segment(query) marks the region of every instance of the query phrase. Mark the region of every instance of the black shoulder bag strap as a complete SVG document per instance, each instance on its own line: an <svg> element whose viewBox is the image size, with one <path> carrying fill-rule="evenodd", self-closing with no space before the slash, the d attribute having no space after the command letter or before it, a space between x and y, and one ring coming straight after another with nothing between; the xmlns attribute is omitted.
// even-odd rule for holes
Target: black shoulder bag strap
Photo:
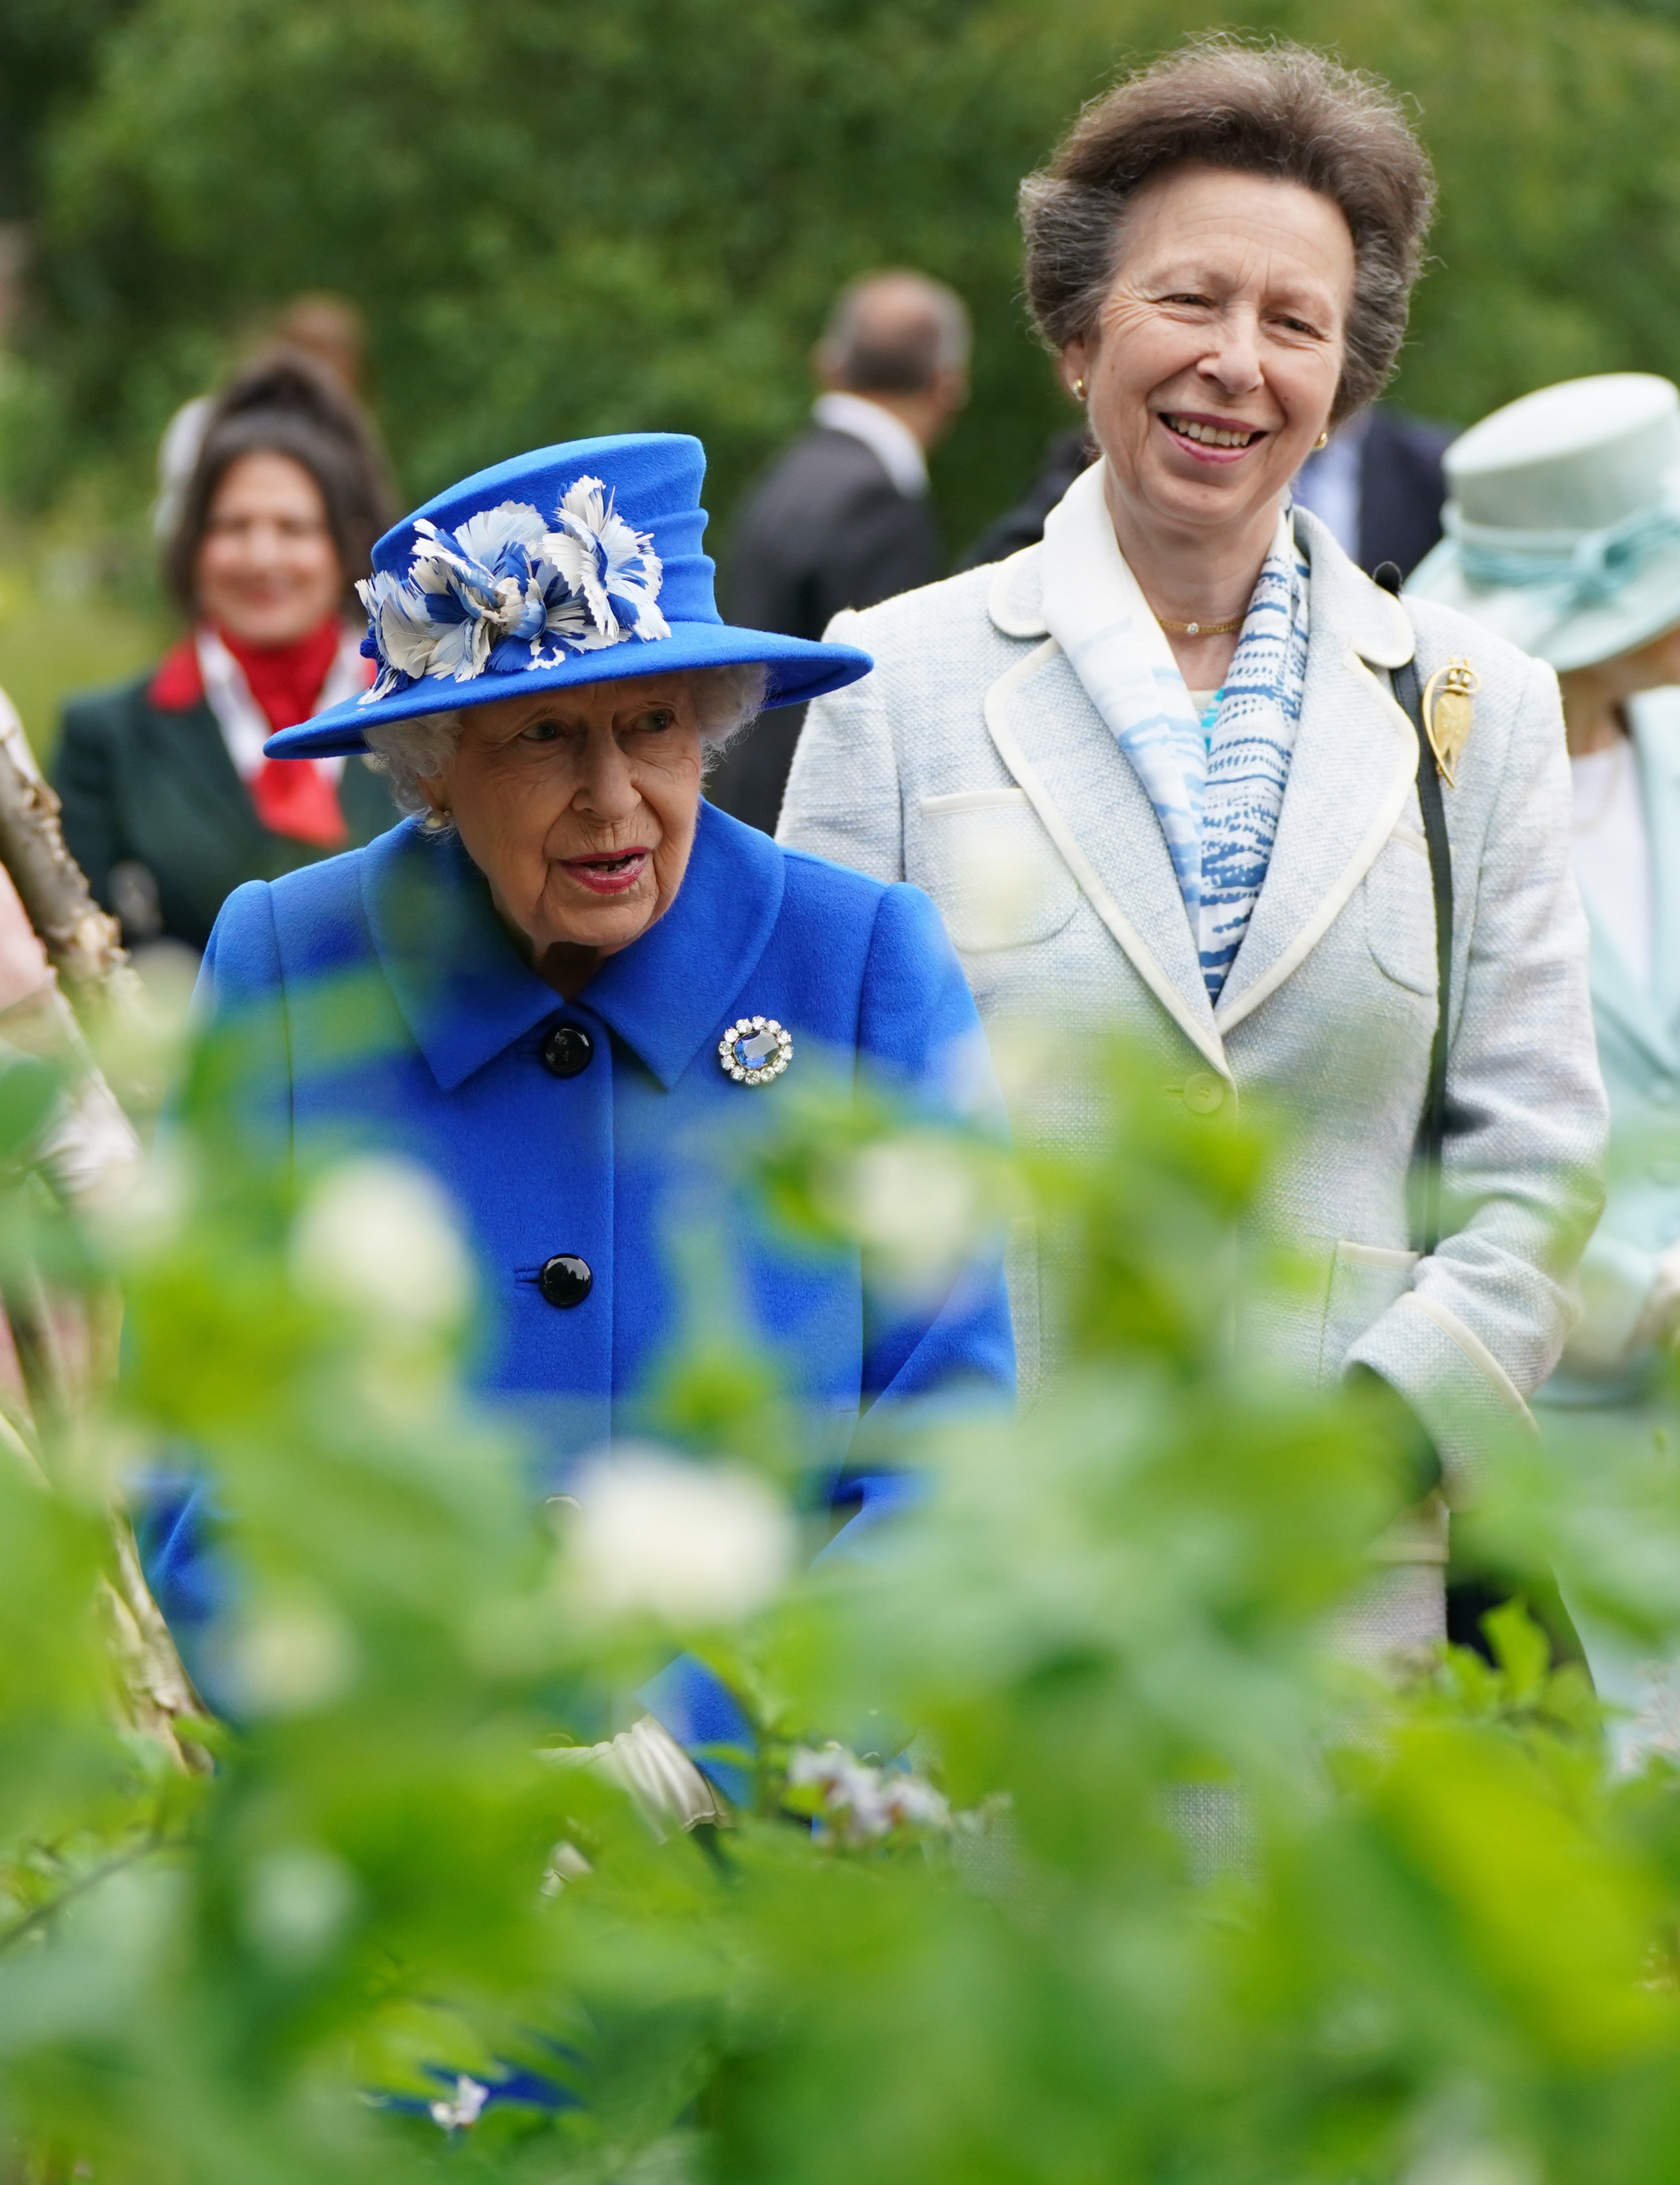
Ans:
<svg viewBox="0 0 1680 2185"><path fill-rule="evenodd" d="M1415 655L1391 673L1395 698L1412 722L1419 747L1417 788L1432 876L1437 940L1438 1003L1425 1103L1420 1120L1416 1148L1421 1189L1418 1242L1422 1255L1431 1255L1441 1241L1442 1178L1445 1135L1454 919L1454 897L1450 850L1439 771L1423 718L1422 692ZM1376 582L1398 600L1403 578L1396 564L1385 562L1374 573Z"/></svg>
<svg viewBox="0 0 1680 2185"><path fill-rule="evenodd" d="M1439 999L1426 1093L1416 1145L1421 1193L1416 1243L1425 1257L1434 1251L1441 1238L1443 1157L1447 1116L1447 1072L1454 908L1450 850L1440 777L1423 718L1422 691L1415 657L1391 673L1395 697L1413 724L1419 746L1417 788L1431 869L1436 923ZM1554 1667L1573 1662L1586 1666L1584 1651L1554 1578L1542 1566L1532 1566L1516 1581L1479 1561L1460 1563L1456 1541L1447 1570L1447 1635L1452 1644L1472 1649L1491 1662L1496 1657L1482 1627L1487 1612L1513 1598L1521 1598L1548 1635ZM1375 581L1398 599L1402 581L1400 570L1389 562L1373 572Z"/></svg>

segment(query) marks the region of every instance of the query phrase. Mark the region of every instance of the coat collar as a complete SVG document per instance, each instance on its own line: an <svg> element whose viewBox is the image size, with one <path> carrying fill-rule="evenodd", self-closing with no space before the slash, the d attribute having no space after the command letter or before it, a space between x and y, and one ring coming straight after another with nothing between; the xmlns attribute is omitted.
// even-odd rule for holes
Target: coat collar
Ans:
<svg viewBox="0 0 1680 2185"><path fill-rule="evenodd" d="M363 853L362 893L375 950L405 1022L441 1087L450 1091L567 1004L525 964L494 914L488 887L456 836L432 840L410 820L380 837ZM603 1020L669 1091L703 1046L716 1038L737 992L759 959L779 913L784 883L784 852L763 835L703 803L688 869L671 908L639 941L606 961L578 998L578 1007Z"/></svg>
<svg viewBox="0 0 1680 2185"><path fill-rule="evenodd" d="M1013 554L996 566L988 589L987 609L994 625L1006 636L1040 640L1048 634L1042 609L1042 552L1036 543Z"/></svg>
<svg viewBox="0 0 1680 2185"><path fill-rule="evenodd" d="M1217 1070L1227 1071L1184 902L1158 816L1136 770L1048 629L1043 606L1047 556L1039 544L1000 563L988 590L988 612L996 627L1010 638L1038 641L987 691L984 712L993 744L1109 932L1188 1039ZM1105 508L1076 501L1077 522L1108 523Z"/></svg>
<svg viewBox="0 0 1680 2185"><path fill-rule="evenodd" d="M1411 658L1415 641L1409 616L1354 566L1318 520L1298 511L1296 534L1312 568L1311 631L1303 717L1275 845L1255 913L1215 1012L1209 1006L1192 936L1158 818L1134 771L1047 631L1042 611L1043 550L1030 546L997 566L988 590L988 615L1002 634L1037 640L987 691L985 714L994 743L1109 931L1189 1039L1219 1071L1230 1075L1223 1036L1279 986L1331 925L1392 832L1415 779L1416 737L1387 685L1387 671Z"/></svg>
<svg viewBox="0 0 1680 2185"><path fill-rule="evenodd" d="M1313 567L1314 619L1321 595L1325 601L1326 617L1334 619L1345 644L1369 663L1386 670L1398 667L1412 657L1415 640L1409 618L1398 601L1378 587L1353 564L1320 520L1299 507L1295 512L1297 535ZM1034 544L996 565L988 590L987 610L993 624L1005 636L1042 640L1048 633L1043 611L1042 547Z"/></svg>

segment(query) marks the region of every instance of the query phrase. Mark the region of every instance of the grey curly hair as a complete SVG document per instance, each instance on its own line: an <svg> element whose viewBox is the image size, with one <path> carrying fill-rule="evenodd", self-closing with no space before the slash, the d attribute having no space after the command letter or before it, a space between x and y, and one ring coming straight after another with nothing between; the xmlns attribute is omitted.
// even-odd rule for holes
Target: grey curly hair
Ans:
<svg viewBox="0 0 1680 2185"><path fill-rule="evenodd" d="M387 776L393 802L405 813L421 813L430 808L421 780L437 776L448 763L463 729L461 712L451 709L394 724L369 724L365 732L370 765ZM752 662L683 671L681 678L695 697L708 771L728 744L751 724L763 707L768 680L768 669L762 663Z"/></svg>
<svg viewBox="0 0 1680 2185"><path fill-rule="evenodd" d="M1219 32L1198 36L1121 83L1082 112L1046 170L1028 176L1019 188L1027 295L1041 337L1053 351L1091 332L1111 287L1123 244L1128 203L1153 176L1177 164L1199 164L1297 183L1338 205L1353 236L1356 271L1342 375L1330 421L1338 424L1378 395L1394 367L1435 198L1431 165L1397 98L1381 81L1287 41L1257 47Z"/></svg>

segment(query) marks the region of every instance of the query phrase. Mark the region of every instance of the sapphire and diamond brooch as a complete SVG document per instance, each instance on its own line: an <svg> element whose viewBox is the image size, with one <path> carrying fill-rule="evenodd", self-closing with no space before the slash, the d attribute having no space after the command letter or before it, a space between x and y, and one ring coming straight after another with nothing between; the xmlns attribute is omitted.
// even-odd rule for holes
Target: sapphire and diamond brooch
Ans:
<svg viewBox="0 0 1680 2185"><path fill-rule="evenodd" d="M754 1085L767 1082L784 1073L791 1059L793 1043L790 1034L775 1020L758 1015L740 1018L725 1034L717 1046L721 1068L736 1082Z"/></svg>

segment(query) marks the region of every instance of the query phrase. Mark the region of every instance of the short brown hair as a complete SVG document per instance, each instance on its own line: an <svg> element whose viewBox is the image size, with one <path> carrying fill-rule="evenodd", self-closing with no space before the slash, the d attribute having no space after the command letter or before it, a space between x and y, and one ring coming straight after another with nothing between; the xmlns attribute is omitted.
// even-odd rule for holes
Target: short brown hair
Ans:
<svg viewBox="0 0 1680 2185"><path fill-rule="evenodd" d="M1408 308L1435 198L1429 159L1387 87L1293 42L1256 47L1217 34L1196 39L1130 77L1084 110L1045 170L1027 177L1020 189L1027 293L1041 336L1055 350L1090 331L1113 282L1128 200L1151 178L1173 165L1199 164L1297 183L1332 200L1345 215L1353 242L1356 269L1343 364L1331 420L1339 423L1378 395L1391 374L1404 334Z"/></svg>
<svg viewBox="0 0 1680 2185"><path fill-rule="evenodd" d="M214 400L176 524L165 548L163 565L170 591L187 619L196 618L197 565L215 495L229 468L246 454L272 453L289 457L309 474L321 492L326 518L344 578L346 608L354 606L353 584L370 573L371 548L395 518L385 460L375 428L348 388L312 358L299 351L279 349L246 366Z"/></svg>

